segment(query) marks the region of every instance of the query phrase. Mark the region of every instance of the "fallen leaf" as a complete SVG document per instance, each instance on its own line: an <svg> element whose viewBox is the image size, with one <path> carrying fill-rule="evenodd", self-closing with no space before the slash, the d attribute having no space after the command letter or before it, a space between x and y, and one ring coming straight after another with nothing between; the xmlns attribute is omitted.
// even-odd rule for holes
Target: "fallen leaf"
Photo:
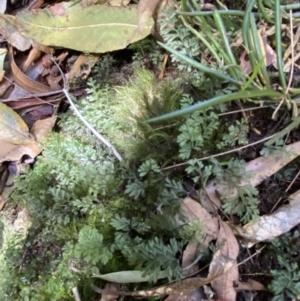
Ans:
<svg viewBox="0 0 300 301"><path fill-rule="evenodd" d="M266 287L257 281L256 281L252 279L248 279L248 281L246 282L242 282L238 281L236 286L235 289L237 292L240 291L246 290L247 291L257 291L266 290Z"/></svg>
<svg viewBox="0 0 300 301"><path fill-rule="evenodd" d="M120 296L117 293L119 291L119 285L116 283L107 283L105 287L106 290L110 291L110 293L103 293L100 301L115 301ZM116 292L116 293L115 295L114 292Z"/></svg>
<svg viewBox="0 0 300 301"><path fill-rule="evenodd" d="M36 93L43 93L52 91L51 88L36 81L31 79L19 69L19 68L16 64L14 59L13 52L12 48L10 47L9 53L11 62L11 67L14 80L20 87L26 91L26 92L35 94Z"/></svg>
<svg viewBox="0 0 300 301"><path fill-rule="evenodd" d="M212 274L216 273L216 269L218 271L220 267L219 265L227 265L227 262L221 263L219 258L222 253L223 258L227 258L231 268L220 276L211 282L212 287L214 290L218 298L228 301L236 301L236 292L234 288L234 285L239 279L238 265L232 265L232 262L236 262L239 251L239 246L237 240L234 235L230 227L224 222L220 220L220 228L217 240L217 245L219 246L220 254L215 252L215 254L210 265L210 272L208 278Z"/></svg>
<svg viewBox="0 0 300 301"><path fill-rule="evenodd" d="M256 243L263 241L271 241L275 238L289 231L294 227L299 224L300 208L300 190L299 190L293 194L289 197L289 204L283 205L277 210L273 213L269 215L262 216L257 220L252 221L242 227L238 226L232 226L236 234L241 237L244 245L249 248L253 246Z"/></svg>
<svg viewBox="0 0 300 301"><path fill-rule="evenodd" d="M72 6L67 2L62 2L48 8L31 11L22 11L17 16L18 28L23 35L31 38L37 42L44 45L68 48L88 53L101 53L126 48L130 39L138 26L137 12L137 8L133 6L118 7L114 6L102 5L83 6L79 4ZM149 35L154 21L149 20L143 31L136 35L131 43L142 39Z"/></svg>
<svg viewBox="0 0 300 301"><path fill-rule="evenodd" d="M16 144L23 144L34 143L35 141L33 137L29 132L29 130L27 126L21 117L14 111L6 105L0 102L0 140L5 141L9 143Z"/></svg>
<svg viewBox="0 0 300 301"><path fill-rule="evenodd" d="M138 29L137 29L140 33L144 29L151 18L154 14L159 4L162 0L140 0L138 4Z"/></svg>
<svg viewBox="0 0 300 301"><path fill-rule="evenodd" d="M246 181L244 180L240 182L240 186L245 186L243 185L249 184L255 187L261 183L265 179L269 177L277 172L283 167L297 157L300 153L300 141L293 144L288 145L283 149L281 154L277 156L259 157L251 161L246 164L246 171L250 173L250 178ZM203 194L202 203L205 209L209 212L213 212L222 205L219 195L223 198L234 197L237 193L236 189L232 189L228 190L226 187L226 182L219 181L214 179L208 183Z"/></svg>
<svg viewBox="0 0 300 301"><path fill-rule="evenodd" d="M185 294L170 295L163 301L203 301L208 301L207 298L206 298L202 288L198 288L191 291L191 292L185 295Z"/></svg>
<svg viewBox="0 0 300 301"><path fill-rule="evenodd" d="M211 264L212 270L207 278L187 278L173 283L150 289L146 290L130 292L117 291L118 296L160 296L173 294L175 295L179 294L183 295L183 294L187 295L193 290L200 287L212 282L214 280L219 277L233 267L234 262L225 256L219 250L214 254L219 258ZM91 286L94 291L102 294L105 293L112 293L109 290L101 289L96 286L92 284Z"/></svg>
<svg viewBox="0 0 300 301"><path fill-rule="evenodd" d="M130 0L106 0L109 5L114 6L125 6L129 4L130 2Z"/></svg>
<svg viewBox="0 0 300 301"><path fill-rule="evenodd" d="M125 283L133 283L148 282L151 277L150 275L142 276L143 272L141 271L133 270L131 271L122 271L111 273L101 275L99 274L93 273L93 277L102 279L110 282ZM158 275L157 279L161 279L166 278L165 272L160 274L162 275Z"/></svg>
<svg viewBox="0 0 300 301"><path fill-rule="evenodd" d="M212 239L216 239L218 234L219 227L217 218L213 218L206 210L206 209L202 207L199 203L191 198L187 197L188 198L185 198L181 204L181 208L185 213L189 221L199 220L203 222L205 232L209 237L207 238L208 242L209 243Z"/></svg>
<svg viewBox="0 0 300 301"><path fill-rule="evenodd" d="M188 244L185 249L182 256L182 275L185 277L197 272L198 268L198 266L195 262L196 259L198 258L200 249L201 249L201 245L198 243L188 243Z"/></svg>
<svg viewBox="0 0 300 301"><path fill-rule="evenodd" d="M90 55L80 54L74 63L70 71L65 76L68 83L70 83L72 80L77 78L86 79L87 77L90 73L92 68L96 63L99 59L100 55Z"/></svg>
<svg viewBox="0 0 300 301"><path fill-rule="evenodd" d="M204 228L204 232L206 233L204 240L202 244L196 243L189 243L185 249L183 253L182 263L183 275L187 276L197 269L197 264L192 265L199 255L199 250L209 246L207 245L213 240L217 238L219 228L218 219L213 217L196 201L191 198L185 198L181 204L181 209L186 215L189 222L196 220L200 220L203 224Z"/></svg>
<svg viewBox="0 0 300 301"><path fill-rule="evenodd" d="M21 145L15 145L2 140L0 140L0 146L1 144L0 153L0 163L7 161L19 161L25 155L26 155L33 159L43 150L41 146L39 146L37 142L33 139L33 143ZM44 138L54 125L57 117L52 117L50 118L39 121L38 125L34 125L31 130L32 136L36 136L38 141Z"/></svg>
<svg viewBox="0 0 300 301"><path fill-rule="evenodd" d="M0 14L0 34L1 34L3 39L4 39L11 45L21 51L25 51L29 49L30 48L32 44L32 40L22 35L17 28L16 17L10 15L4 14Z"/></svg>

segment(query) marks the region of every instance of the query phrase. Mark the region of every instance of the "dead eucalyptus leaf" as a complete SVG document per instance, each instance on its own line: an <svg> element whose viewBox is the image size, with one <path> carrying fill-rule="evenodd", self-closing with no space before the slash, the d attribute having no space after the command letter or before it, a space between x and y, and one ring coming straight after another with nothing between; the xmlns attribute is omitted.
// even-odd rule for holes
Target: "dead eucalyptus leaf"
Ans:
<svg viewBox="0 0 300 301"><path fill-rule="evenodd" d="M9 52L10 56L12 73L14 78L14 80L20 87L26 91L26 92L35 94L36 93L43 93L52 91L51 88L45 85L39 83L31 79L21 71L14 61L13 52L12 48L10 46L10 50Z"/></svg>
<svg viewBox="0 0 300 301"><path fill-rule="evenodd" d="M244 180L240 182L240 186L249 184L255 187L261 183L265 179L271 176L277 172L283 167L297 157L300 153L300 141L293 144L288 145L283 149L281 154L276 156L259 157L251 161L246 164L246 171L250 173L250 178L246 181ZM220 197L221 195L223 199L236 196L237 192L236 189L231 189L229 190L225 187L229 185L225 182L214 179L208 183L203 194L202 203L204 207L209 212L214 212L215 209L219 208L222 204Z"/></svg>
<svg viewBox="0 0 300 301"><path fill-rule="evenodd" d="M99 60L100 54L90 55L80 54L74 63L70 71L65 75L66 77L67 82L69 83L74 79L79 78L86 79L89 74L90 73L92 68L96 63Z"/></svg>
<svg viewBox="0 0 300 301"><path fill-rule="evenodd" d="M199 203L191 198L187 197L188 198L185 198L181 204L181 208L185 213L189 221L200 220L203 224L205 228L205 233L211 238L207 238L211 240L217 238L219 226L218 225L218 220L217 218L213 218L206 210L206 209L202 207Z"/></svg>
<svg viewBox="0 0 300 301"><path fill-rule="evenodd" d="M119 296L117 293L119 290L119 285L116 283L107 283L105 287L105 290L111 291L108 293L103 293L100 301L116 301ZM113 293L116 292L116 294Z"/></svg>
<svg viewBox="0 0 300 301"><path fill-rule="evenodd" d="M140 0L138 4L138 29L136 29L140 32L143 31L143 30L152 16L153 16L159 4L162 0Z"/></svg>
<svg viewBox="0 0 300 301"><path fill-rule="evenodd" d="M277 210L273 213L268 215L261 216L258 220L252 221L242 227L238 226L232 226L236 234L240 236L245 246L249 248L253 246L256 243L263 241L271 241L277 237L289 231L294 227L299 224L300 208L300 190L299 190L293 194L289 197L289 204L283 205Z"/></svg>
<svg viewBox="0 0 300 301"><path fill-rule="evenodd" d="M249 278L247 282L238 282L236 287L235 288L236 292L245 290L248 291L257 291L266 290L266 287L259 282Z"/></svg>
<svg viewBox="0 0 300 301"><path fill-rule="evenodd" d="M216 293L217 297L224 300L229 301L236 301L236 292L234 288L234 284L238 282L239 277L238 266L236 265L232 265L232 261L236 263L237 257L239 253L239 246L237 241L230 227L224 222L220 220L220 229L218 234L217 243L220 249L220 253L222 254L223 258L227 258L231 268L216 279L211 282L212 287ZM215 270L219 270L221 264L226 266L227 262L220 263L220 254L215 254L212 261L210 265L210 272L208 278L210 275L215 273Z"/></svg>

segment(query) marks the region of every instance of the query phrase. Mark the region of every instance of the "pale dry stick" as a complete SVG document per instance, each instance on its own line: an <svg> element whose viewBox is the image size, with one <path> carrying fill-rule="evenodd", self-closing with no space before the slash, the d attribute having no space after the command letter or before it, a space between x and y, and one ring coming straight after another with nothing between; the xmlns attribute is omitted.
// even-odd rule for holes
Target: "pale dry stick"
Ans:
<svg viewBox="0 0 300 301"><path fill-rule="evenodd" d="M122 157L109 141L108 141L91 126L82 115L78 110L71 98L66 87L67 87L65 77L60 67L54 59L52 56L51 58L53 62L58 68L62 76L63 80L63 84L64 88L62 90L69 102L71 106L75 113L79 118L94 135L107 146L108 149L112 151L116 158L120 161L122 161Z"/></svg>
<svg viewBox="0 0 300 301"><path fill-rule="evenodd" d="M200 161L201 161L209 159L214 158L236 152L241 150L252 146L263 142L268 140L276 135L275 133L274 135L272 135L257 141L246 145L238 148L233 149L228 151L213 155L205 157L198 159L195 160ZM184 163L174 164L174 165L163 168L160 170L166 170L182 166L183 166L189 163L187 162L182 162Z"/></svg>
<svg viewBox="0 0 300 301"><path fill-rule="evenodd" d="M72 290L75 300L76 301L81 301L81 300L78 289L77 287L73 287Z"/></svg>
<svg viewBox="0 0 300 301"><path fill-rule="evenodd" d="M300 174L300 169L297 174L293 179L285 191L285 192L289 192L288 191L292 186L296 180L299 176ZM272 208L271 211L271 213L274 211L278 204L283 198L281 196Z"/></svg>
<svg viewBox="0 0 300 301"><path fill-rule="evenodd" d="M292 15L292 11L290 9L290 22L291 40L291 61L290 76L287 88L286 87L285 95L282 99L272 115L272 119L275 119L275 117L278 111L282 105L284 101L285 100L289 90L290 89L293 77L294 69L294 43L293 26Z"/></svg>

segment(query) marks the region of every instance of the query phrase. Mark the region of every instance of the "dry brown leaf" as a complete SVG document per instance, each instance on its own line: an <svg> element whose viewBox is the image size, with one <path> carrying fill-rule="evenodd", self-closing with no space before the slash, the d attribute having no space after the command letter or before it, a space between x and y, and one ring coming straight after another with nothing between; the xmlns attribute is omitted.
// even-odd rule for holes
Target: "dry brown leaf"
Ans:
<svg viewBox="0 0 300 301"><path fill-rule="evenodd" d="M181 205L182 210L184 211L189 221L200 220L203 224L206 235L202 245L198 243L189 243L183 253L182 264L183 271L183 275L188 275L192 273L198 267L195 265L191 266L199 255L199 249L204 246L208 246L211 240L213 240L217 238L218 229L219 227L217 218L213 218L198 202L190 198L185 198ZM190 266L190 268L186 268Z"/></svg>
<svg viewBox="0 0 300 301"><path fill-rule="evenodd" d="M193 242L195 243L189 243L185 249L183 253L182 260L182 275L185 277L190 275L194 273L198 270L198 266L195 264L193 264L199 255L199 251L201 246L199 243Z"/></svg>
<svg viewBox="0 0 300 301"><path fill-rule="evenodd" d="M10 46L10 50L9 52L10 56L12 73L14 78L14 80L21 88L30 93L39 93L52 92L51 88L47 86L30 79L30 78L21 71L14 61L13 52L12 48Z"/></svg>
<svg viewBox="0 0 300 301"><path fill-rule="evenodd" d="M211 266L212 268L210 274L207 278L187 278L180 281L158 287L140 291L136 291L128 292L119 291L116 293L120 296L156 296L185 294L185 295L189 294L193 290L203 286L213 281L225 273L233 267L235 261L231 260L227 257L222 254L219 249L214 255L219 259L212 262ZM92 284L91 286L94 291L102 294L105 293L115 293L108 290L98 288L98 287Z"/></svg>
<svg viewBox="0 0 300 301"><path fill-rule="evenodd" d="M57 118L57 116L52 116L54 117L46 118L48 119L39 120L32 126L31 131L32 133L35 137L37 141L41 141L43 138L47 136L54 126Z"/></svg>
<svg viewBox="0 0 300 301"><path fill-rule="evenodd" d="M99 60L100 54L90 55L80 54L74 63L69 73L66 74L66 79L69 84L74 78L79 78L86 79L89 74L90 73L92 68L96 63Z"/></svg>
<svg viewBox="0 0 300 301"><path fill-rule="evenodd" d="M191 198L187 197L183 201L181 205L181 208L185 213L189 221L199 220L203 222L205 228L205 232L209 237L209 242L213 239L217 238L219 226L218 225L218 219L211 216L200 204L196 201Z"/></svg>
<svg viewBox="0 0 300 301"><path fill-rule="evenodd" d="M29 157L34 158L39 154L40 154L43 149L35 142L30 144L22 145L14 145L5 141L0 141L0 163L7 161L19 161L24 155L28 155ZM55 123L57 117L50 117L52 118L45 119L37 122L32 128L31 132L37 139L39 141L46 136L49 131L51 130Z"/></svg>
<svg viewBox="0 0 300 301"><path fill-rule="evenodd" d="M248 181L241 181L240 184L241 186L249 184L255 187L261 183L265 179L269 177L277 172L283 167L297 157L300 153L300 141L285 147L279 156L259 157L251 161L246 164L246 171L252 173ZM222 205L220 198L221 195L223 199L229 197L234 197L237 193L236 189L231 189L225 195L226 187L226 182L221 182L215 179L208 183L205 189L205 193L203 194L202 203L204 207L209 212L214 212L214 210Z"/></svg>
<svg viewBox="0 0 300 301"><path fill-rule="evenodd" d="M41 57L42 53L43 52L38 49L34 48L32 48L27 56L26 60L25 61L22 66L22 71L25 72L26 72L29 67L30 66L31 66L33 62L37 60L37 59Z"/></svg>
<svg viewBox="0 0 300 301"><path fill-rule="evenodd" d="M119 290L119 284L115 283L107 283L104 289L109 291L109 293L103 293L100 301L116 301L119 296L117 293ZM116 294L112 293L115 292L116 292Z"/></svg>
<svg viewBox="0 0 300 301"><path fill-rule="evenodd" d="M170 295L163 301L203 301L207 301L207 298L206 298L202 288L198 288L196 289L191 291L189 294L185 295L177 294L179 295Z"/></svg>
<svg viewBox="0 0 300 301"><path fill-rule="evenodd" d="M243 242L248 248L253 246L255 243L263 241L270 241L279 236L289 231L294 227L299 224L300 208L300 190L299 190L293 194L289 197L289 204L282 206L272 214L268 215L261 216L258 220L252 221L242 227L238 226L232 226L237 235L243 238Z"/></svg>
<svg viewBox="0 0 300 301"><path fill-rule="evenodd" d="M246 282L238 282L236 287L235 288L236 292L245 290L248 291L257 291L266 290L265 286L263 285L259 282L252 279L250 279Z"/></svg>
<svg viewBox="0 0 300 301"><path fill-rule="evenodd" d="M140 33L144 29L148 22L150 18L154 15L159 4L162 0L140 0L138 4L138 30Z"/></svg>
<svg viewBox="0 0 300 301"><path fill-rule="evenodd" d="M217 241L218 246L220 246L220 253L222 254L223 258L227 258L229 263L231 267L228 271L222 274L222 275L211 282L212 287L216 293L217 297L224 300L229 301L236 301L236 292L234 288L234 284L238 282L239 274L237 265L232 265L232 262L236 262L237 257L239 253L239 246L237 241L230 227L224 222L220 220L220 228L218 236ZM227 262L220 262L220 254L216 253L213 258L210 267L209 277L221 268L219 265L227 265Z"/></svg>

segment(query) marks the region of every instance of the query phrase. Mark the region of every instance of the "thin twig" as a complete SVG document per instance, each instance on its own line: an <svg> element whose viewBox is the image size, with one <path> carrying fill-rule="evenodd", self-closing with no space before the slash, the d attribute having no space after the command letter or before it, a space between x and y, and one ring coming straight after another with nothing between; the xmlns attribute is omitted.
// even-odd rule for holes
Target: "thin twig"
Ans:
<svg viewBox="0 0 300 301"><path fill-rule="evenodd" d="M285 191L286 192L290 191L289 190L292 186L296 180L299 176L300 174L300 169L297 174L293 179ZM270 213L272 213L274 211L278 204L283 198L281 196L272 208Z"/></svg>
<svg viewBox="0 0 300 301"><path fill-rule="evenodd" d="M73 287L72 290L75 300L76 301L81 301L81 300L78 289L77 287Z"/></svg>
<svg viewBox="0 0 300 301"><path fill-rule="evenodd" d="M71 106L75 113L79 118L94 135L108 147L108 149L112 151L116 158L120 161L122 161L122 157L118 152L112 145L108 140L107 140L92 127L88 122L82 115L78 110L71 98L68 92L65 77L60 67L54 59L52 56L52 59L53 63L57 66L62 76L63 80L63 84L64 88L62 90L69 102Z"/></svg>
<svg viewBox="0 0 300 301"><path fill-rule="evenodd" d="M69 92L65 89L63 89L63 91L71 106L76 114L79 118L94 135L100 140L112 151L116 158L120 161L122 161L122 157L121 156L118 152L112 145L109 141L108 141L101 135L89 124L78 110L75 105L68 93Z"/></svg>
<svg viewBox="0 0 300 301"><path fill-rule="evenodd" d="M268 140L276 135L276 134L269 136L260 140L246 145L241 147L237 148L221 153L197 159L197 161L201 161L217 157L239 151L241 150L252 146ZM182 162L184 163L174 164L174 165L163 168L162 169L162 170L166 170L182 166L183 166L189 163L187 162Z"/></svg>

